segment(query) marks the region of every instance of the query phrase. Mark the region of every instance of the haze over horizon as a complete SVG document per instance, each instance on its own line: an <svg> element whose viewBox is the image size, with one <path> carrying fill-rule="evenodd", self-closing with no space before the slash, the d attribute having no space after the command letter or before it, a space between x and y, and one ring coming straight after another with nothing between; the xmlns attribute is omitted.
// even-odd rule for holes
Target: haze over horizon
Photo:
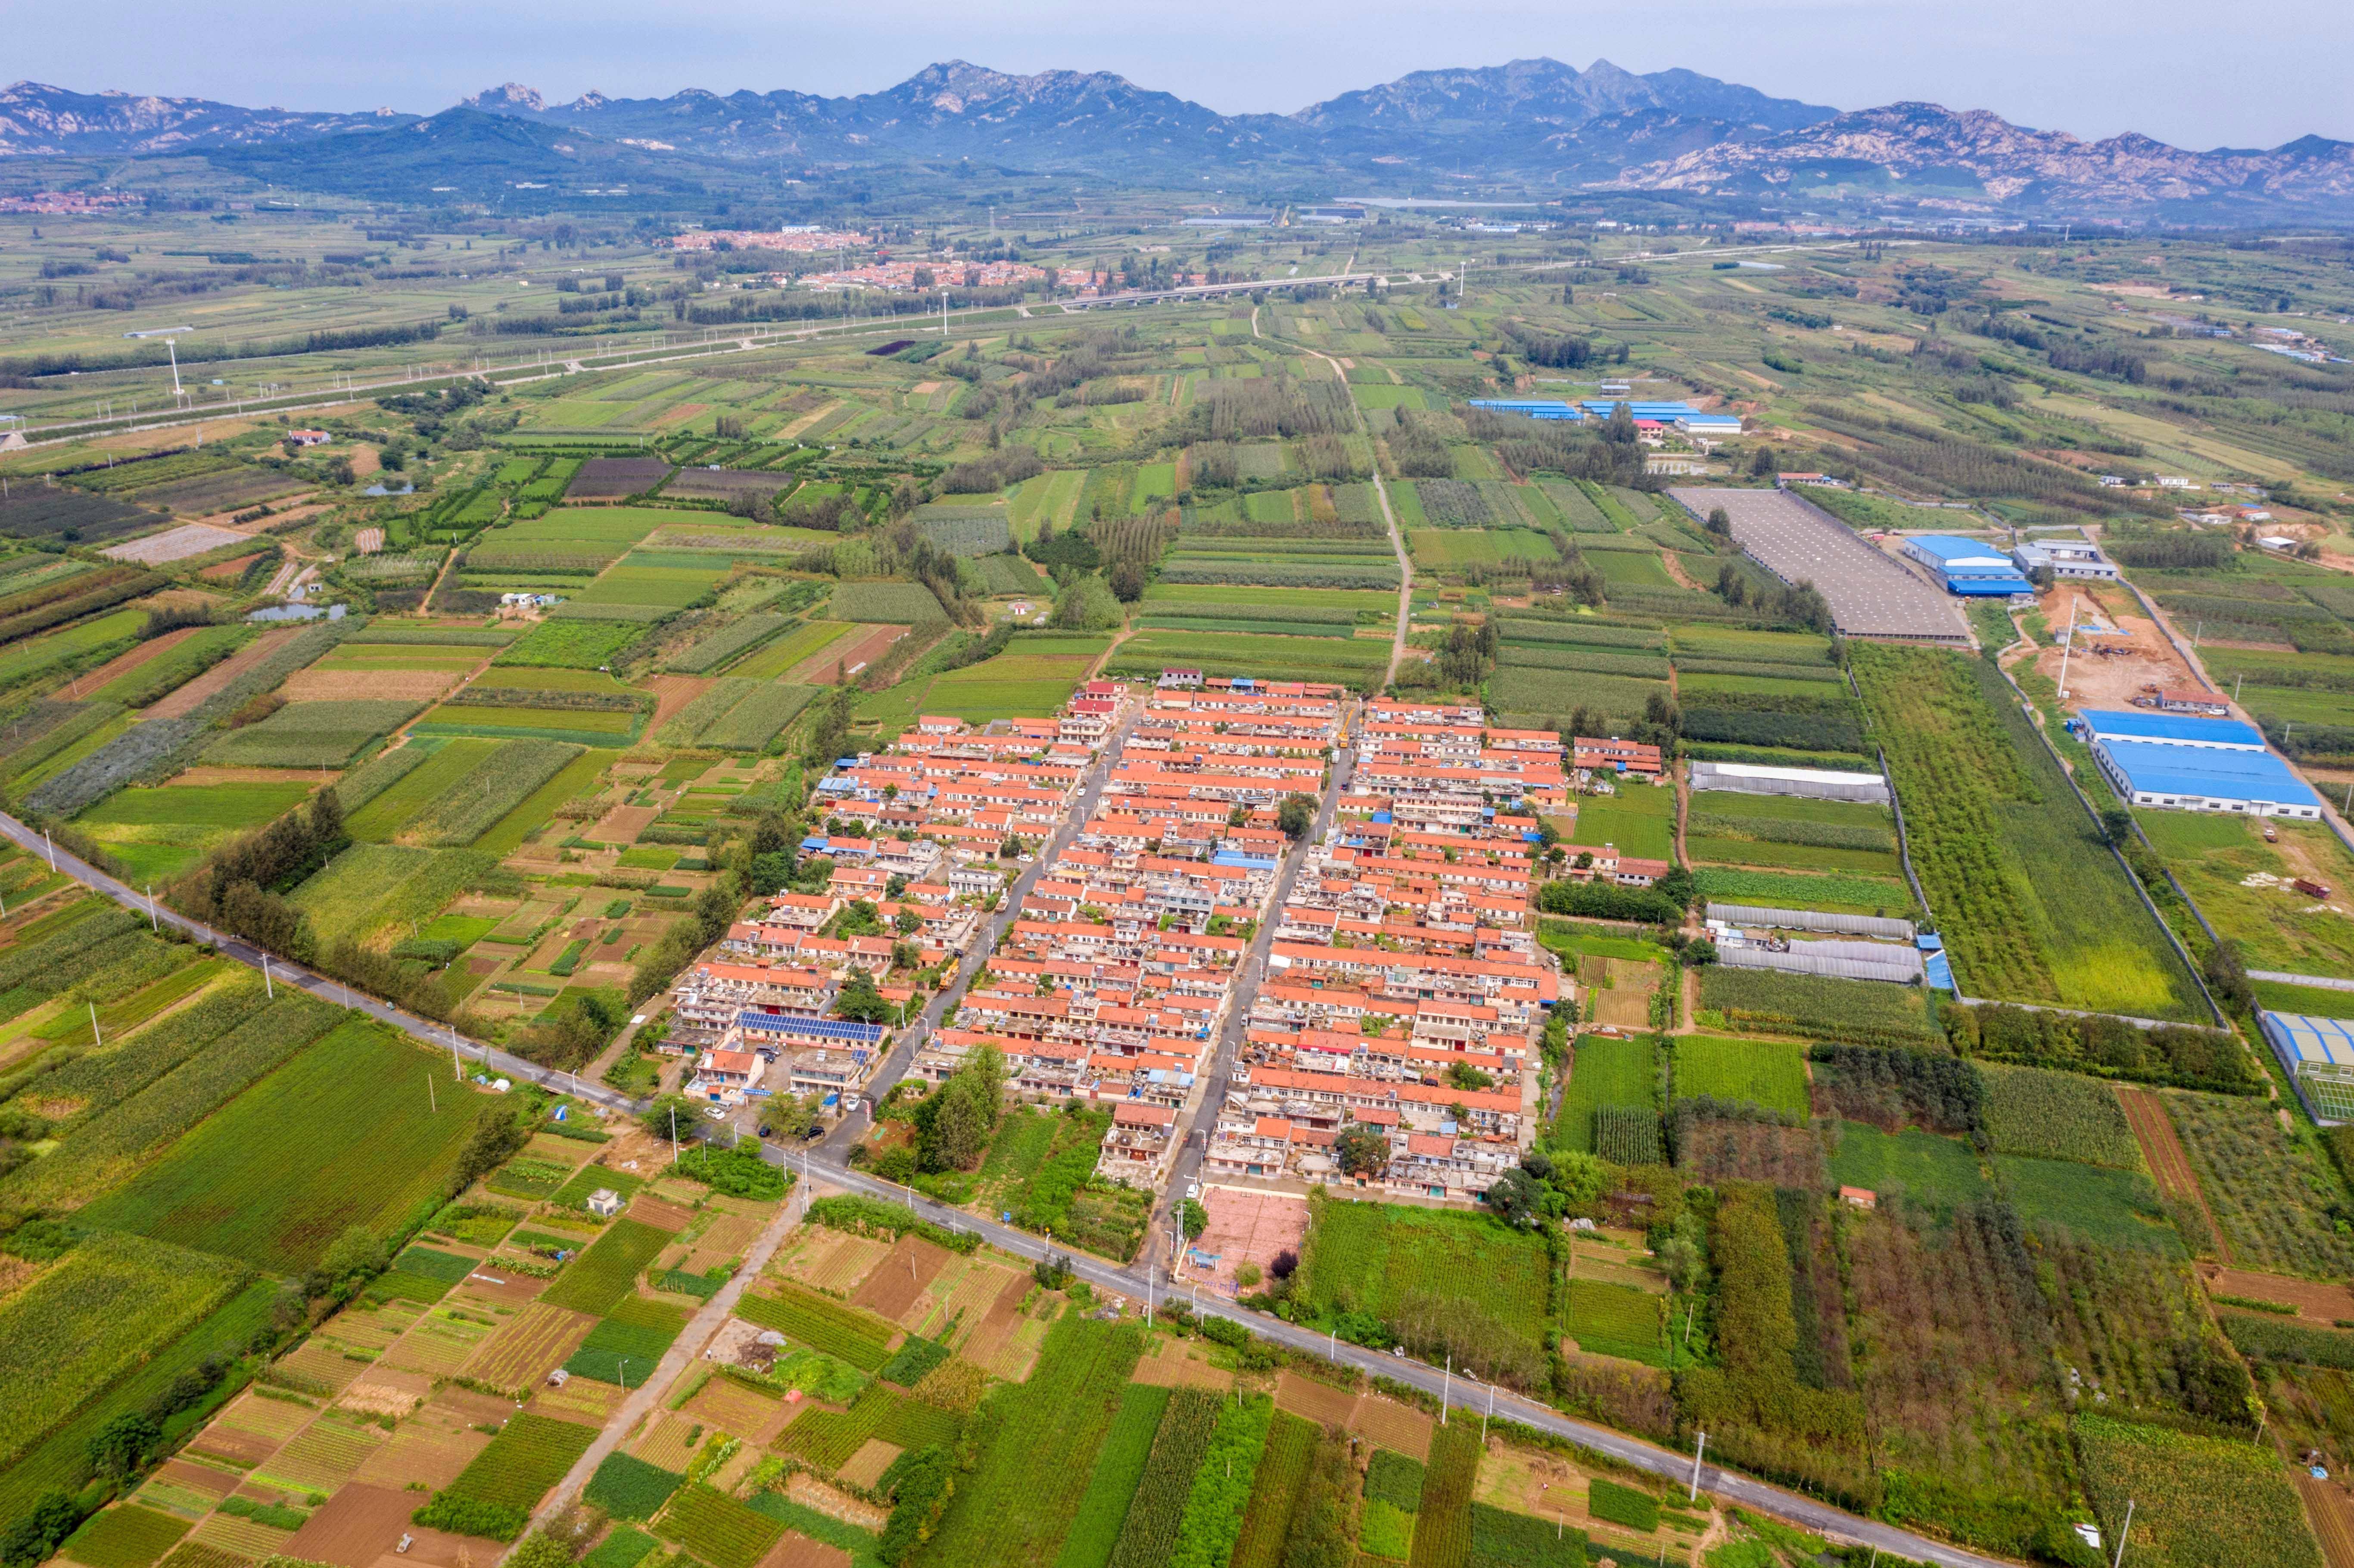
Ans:
<svg viewBox="0 0 2354 1568"><path fill-rule="evenodd" d="M1004 72L1109 71L1225 113L1284 112L1413 72L1547 55L1584 69L1603 58L1638 74L1680 67L1766 91L1849 110L1920 99L2093 140L2135 131L2183 148L2270 147L2307 134L2354 140L2354 97L2297 87L2354 61L2354 6L2303 0L2266 8L2261 30L2174 0L2149 6L2095 0L2065 10L2004 0L1959 25L1925 0L1772 0L1732 13L1680 0L1645 7L1540 9L1515 0L1467 0L1444 14L1380 0L1369 8L1309 0L1275 13L1215 0L1172 18L1043 0L985 16L926 0L885 0L849 16L825 12L755 21L705 0L668 7L659 30L617 0L579 0L557 17L503 0L485 5L412 0L376 9L382 26L233 0L196 11L144 0L93 0L68 19L50 13L19 23L6 73L84 91L118 90L321 111L387 107L429 114L507 79L533 86L556 103L593 89L612 97L662 98L687 88L846 96L883 90L933 62L960 58Z"/></svg>

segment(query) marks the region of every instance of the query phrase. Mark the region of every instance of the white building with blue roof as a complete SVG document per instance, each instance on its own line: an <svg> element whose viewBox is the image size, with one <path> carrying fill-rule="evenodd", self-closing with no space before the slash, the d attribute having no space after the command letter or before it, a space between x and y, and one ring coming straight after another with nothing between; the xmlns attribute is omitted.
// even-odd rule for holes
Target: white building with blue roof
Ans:
<svg viewBox="0 0 2354 1568"><path fill-rule="evenodd" d="M2086 710L2073 721L2091 746L2097 765L2123 799L2137 807L2215 811L2317 821L2323 810L2318 796L2267 745L2259 730L2241 721L2163 714L2141 710Z"/></svg>

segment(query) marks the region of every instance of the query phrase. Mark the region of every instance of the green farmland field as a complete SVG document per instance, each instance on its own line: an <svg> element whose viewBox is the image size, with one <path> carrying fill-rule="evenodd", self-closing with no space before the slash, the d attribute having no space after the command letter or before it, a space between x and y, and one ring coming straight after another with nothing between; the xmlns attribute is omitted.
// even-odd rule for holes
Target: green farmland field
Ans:
<svg viewBox="0 0 2354 1568"><path fill-rule="evenodd" d="M477 1093L445 1079L437 1087L438 1108L428 1108L427 1080L442 1063L373 1020L359 1020L336 1029L196 1128L132 1184L83 1211L90 1222L238 1257L276 1274L297 1274L314 1264L346 1227L357 1224L382 1234L443 1193L448 1173L484 1103Z"/></svg>
<svg viewBox="0 0 2354 1568"><path fill-rule="evenodd" d="M1707 1096L1722 1101L1745 1102L1803 1118L1810 1109L1802 1047L1794 1044L1691 1035L1675 1038L1672 1091L1678 1099Z"/></svg>

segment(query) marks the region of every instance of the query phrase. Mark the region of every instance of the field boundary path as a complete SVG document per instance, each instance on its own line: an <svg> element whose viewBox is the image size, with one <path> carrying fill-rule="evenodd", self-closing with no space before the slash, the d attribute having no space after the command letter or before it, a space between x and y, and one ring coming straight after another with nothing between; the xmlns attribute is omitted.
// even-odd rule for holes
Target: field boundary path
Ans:
<svg viewBox="0 0 2354 1568"><path fill-rule="evenodd" d="M1401 575L1398 609L1384 684L1385 689L1394 683L1405 654L1410 621L1414 577L1410 555L1390 500L1376 459L1372 469L1372 482ZM1332 369L1349 402L1358 432L1371 440L1370 431L1342 366L1332 356L1287 341L1287 344L1326 363ZM1253 315L1254 336L1257 333L1257 311Z"/></svg>
<svg viewBox="0 0 2354 1568"><path fill-rule="evenodd" d="M2228 1239L2215 1217L2158 1097L2148 1089L2120 1084L2112 1086L2162 1193L2194 1203L2203 1216L2213 1237L2219 1258L2227 1268L2236 1266Z"/></svg>
<svg viewBox="0 0 2354 1568"><path fill-rule="evenodd" d="M667 1396L680 1375L692 1364L727 1319L745 1289L760 1276L786 1234L802 1220L808 1205L810 1182L802 1179L747 1252L745 1264L691 1319L688 1325L638 1388L631 1391L601 1427L598 1436L533 1513L533 1525L544 1527L572 1504L603 1461L616 1450L642 1419Z"/></svg>
<svg viewBox="0 0 2354 1568"><path fill-rule="evenodd" d="M348 1011L362 1012L433 1048L473 1059L493 1072L627 1114L637 1109L640 1102L596 1083L581 1084L577 1075L552 1070L457 1033L452 1026L423 1019L223 931L181 915L66 852L14 817L0 812L0 835L53 864L54 869L149 918L154 927L168 924L249 968L266 972L270 984L290 984Z"/></svg>

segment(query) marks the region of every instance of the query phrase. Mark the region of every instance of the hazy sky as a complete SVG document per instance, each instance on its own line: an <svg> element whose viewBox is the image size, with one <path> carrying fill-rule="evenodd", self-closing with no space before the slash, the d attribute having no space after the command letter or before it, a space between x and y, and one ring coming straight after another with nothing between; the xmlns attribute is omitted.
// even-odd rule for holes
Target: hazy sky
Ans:
<svg viewBox="0 0 2354 1568"><path fill-rule="evenodd" d="M1225 111L1283 111L1416 69L1548 55L1583 68L1600 57L1638 72L1679 67L1845 110L1919 98L2093 138L2135 130L2185 147L2273 145L2308 132L2354 140L2354 96L2341 87L2354 57L2354 6L2344 0L2285 0L2248 11L2180 0L1999 0L1968 8L1926 0L1665 0L1599 6L1589 0L1298 0L1107 5L1098 0L879 0L763 8L734 0L389 0L363 9L225 0L196 5L156 0L85 0L71 6L28 7L9 30L5 71L83 90L113 89L311 109L438 110L485 86L517 79L559 100L593 87L612 96L664 96L682 88L854 93L884 88L933 60L960 58L1005 70L1107 69Z"/></svg>

